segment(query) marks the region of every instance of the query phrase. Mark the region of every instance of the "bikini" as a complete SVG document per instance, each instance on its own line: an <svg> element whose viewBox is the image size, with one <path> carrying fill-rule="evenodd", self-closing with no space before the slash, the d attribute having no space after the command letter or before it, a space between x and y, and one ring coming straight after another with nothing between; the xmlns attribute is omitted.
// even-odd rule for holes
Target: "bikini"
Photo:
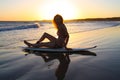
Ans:
<svg viewBox="0 0 120 80"><path fill-rule="evenodd" d="M57 38L60 39L60 38L64 40L65 42L65 40L67 36L68 35L64 35L64 36L59 34L59 32L57 32L57 35L61 37ZM60 44L59 46L57 41L55 41L55 47L53 48L62 48L63 46L62 44L60 47Z"/></svg>

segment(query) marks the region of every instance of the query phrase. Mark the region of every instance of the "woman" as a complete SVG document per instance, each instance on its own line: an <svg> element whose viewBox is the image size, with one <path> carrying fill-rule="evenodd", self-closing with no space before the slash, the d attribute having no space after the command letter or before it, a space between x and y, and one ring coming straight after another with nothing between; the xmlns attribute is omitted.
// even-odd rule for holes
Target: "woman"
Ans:
<svg viewBox="0 0 120 80"><path fill-rule="evenodd" d="M65 25L64 25L62 16L58 14L55 16L54 17L53 22L57 30L57 32L58 38L56 38L53 36L47 33L44 33L40 39L34 44L32 44L28 42L25 40L24 43L30 47L41 47L56 48L63 48L63 47L67 49L67 44L69 39L69 35ZM46 37L49 41L50 39L50 42L42 42Z"/></svg>

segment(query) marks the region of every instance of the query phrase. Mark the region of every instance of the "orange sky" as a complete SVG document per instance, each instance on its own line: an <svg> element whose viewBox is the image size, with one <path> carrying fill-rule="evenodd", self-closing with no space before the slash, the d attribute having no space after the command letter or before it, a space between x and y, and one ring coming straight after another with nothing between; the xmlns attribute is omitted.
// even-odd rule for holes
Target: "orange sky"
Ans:
<svg viewBox="0 0 120 80"><path fill-rule="evenodd" d="M96 18L113 17L120 17L120 4L119 6L120 0L0 0L0 20L3 21L9 21L24 20L22 21L31 20L38 20L51 19L53 18L55 14L60 14L62 15L64 19L73 19L90 18Z"/></svg>

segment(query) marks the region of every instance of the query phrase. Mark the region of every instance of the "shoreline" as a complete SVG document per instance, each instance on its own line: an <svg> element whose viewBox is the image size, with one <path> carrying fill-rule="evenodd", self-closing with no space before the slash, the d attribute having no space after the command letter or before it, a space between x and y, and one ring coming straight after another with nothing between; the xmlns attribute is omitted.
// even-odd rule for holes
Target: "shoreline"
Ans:
<svg viewBox="0 0 120 80"><path fill-rule="evenodd" d="M109 17L105 18L91 18L79 19L75 19L65 20L65 22L73 22L86 21L120 21L120 17ZM0 21L1 22L51 22L53 20L34 20L30 21L32 20L26 21L17 21L11 20L13 21L9 21L5 20L7 21Z"/></svg>
<svg viewBox="0 0 120 80"><path fill-rule="evenodd" d="M72 34L70 34L70 41L68 44L68 46L73 47L82 47L93 46L97 45L98 47L94 49L91 49L90 52L93 52L97 54L97 56L88 56L76 54L72 55L69 56L71 61L66 65L67 62L62 64L64 64L64 69L66 69L65 75L64 79L67 80L119 80L120 69L120 53L119 55L120 49L120 42L119 44L120 39L119 35L120 31L120 26L116 26L118 27L113 27L96 30L83 32ZM0 53L0 79L3 80L8 80L6 79L13 80L37 80L55 80L57 79L55 75L56 70L59 68L60 63L58 59L54 59L49 62L46 63L42 57L32 54L25 56L23 50L22 52L21 48L17 47L18 48L8 49L2 49ZM25 45L21 42L11 46L18 46Z"/></svg>

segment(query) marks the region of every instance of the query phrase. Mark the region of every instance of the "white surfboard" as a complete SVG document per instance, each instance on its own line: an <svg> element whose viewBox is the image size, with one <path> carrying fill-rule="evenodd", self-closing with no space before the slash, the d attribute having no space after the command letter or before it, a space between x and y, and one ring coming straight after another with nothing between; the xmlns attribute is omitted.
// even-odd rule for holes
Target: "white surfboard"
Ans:
<svg viewBox="0 0 120 80"><path fill-rule="evenodd" d="M43 53L41 52L46 53L77 53L78 52L87 50L92 49L98 47L96 46L92 46L94 47L82 48L72 48L72 50L67 50L63 48L54 49L46 48L35 48L27 47L23 47L23 50L27 52L39 52Z"/></svg>

